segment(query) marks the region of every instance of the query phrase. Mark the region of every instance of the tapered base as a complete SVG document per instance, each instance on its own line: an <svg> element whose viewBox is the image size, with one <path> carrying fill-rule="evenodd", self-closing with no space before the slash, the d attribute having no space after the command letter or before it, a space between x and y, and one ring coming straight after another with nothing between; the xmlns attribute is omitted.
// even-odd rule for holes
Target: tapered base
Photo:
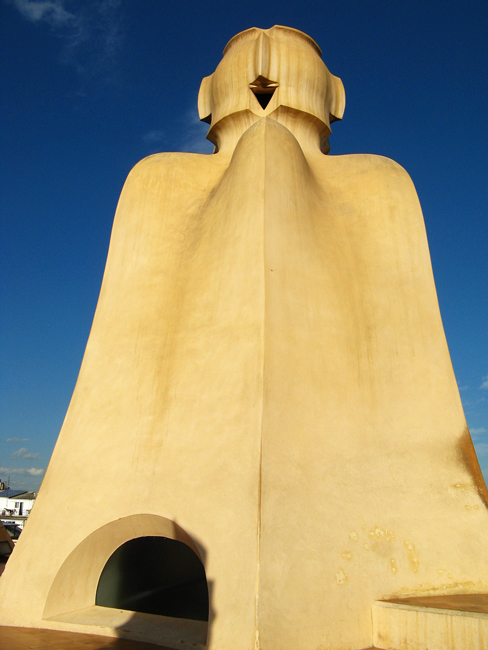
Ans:
<svg viewBox="0 0 488 650"><path fill-rule="evenodd" d="M146 565L147 585L129 579L130 562L108 562L121 547L140 537L164 537L188 546L204 572L208 594L208 647L217 650L348 650L365 647L373 641L371 609L375 601L413 595L488 592L487 495L466 425L440 318L423 220L415 190L406 172L390 160L373 156L328 157L302 144L286 127L267 117L255 123L240 138L233 152L209 156L174 154L152 156L131 171L118 206L100 298L77 385L38 500L0 582L1 622L9 625L90 627L102 575L110 564L107 604L126 603L134 583L141 592L184 585L188 563L156 562L168 572L157 585ZM408 609L375 604L376 616L400 616L398 625L381 622L381 630L409 629ZM188 620L178 641L192 646L195 621ZM422 635L435 617L421 611ZM166 644L173 626L167 622ZM165 627L164 615L154 629Z"/></svg>

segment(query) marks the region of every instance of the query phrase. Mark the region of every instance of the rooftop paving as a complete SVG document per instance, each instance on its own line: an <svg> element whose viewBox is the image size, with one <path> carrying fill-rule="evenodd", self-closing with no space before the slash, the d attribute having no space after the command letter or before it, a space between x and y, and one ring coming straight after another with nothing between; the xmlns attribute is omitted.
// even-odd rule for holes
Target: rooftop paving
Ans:
<svg viewBox="0 0 488 650"><path fill-rule="evenodd" d="M55 631L40 629L12 627L0 626L0 648L7 650L106 650L169 650L155 645L131 640L84 634Z"/></svg>
<svg viewBox="0 0 488 650"><path fill-rule="evenodd" d="M40 629L12 627L0 626L0 648L7 650L106 650L170 650L157 645L122 639L76 633L63 632ZM363 650L382 650L378 648L366 648Z"/></svg>

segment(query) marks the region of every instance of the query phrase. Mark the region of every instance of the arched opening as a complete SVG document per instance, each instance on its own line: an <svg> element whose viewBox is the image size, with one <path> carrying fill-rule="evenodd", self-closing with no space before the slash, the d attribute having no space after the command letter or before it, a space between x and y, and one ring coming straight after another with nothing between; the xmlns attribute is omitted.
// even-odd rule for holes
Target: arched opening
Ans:
<svg viewBox="0 0 488 650"><path fill-rule="evenodd" d="M134 639L180 649L182 643L193 646L195 650L202 650L207 642L209 624L215 615L209 609L210 601L204 564L205 550L177 523L161 516L150 514L136 514L114 520L95 530L81 541L69 554L59 569L48 593L42 619L56 622L68 629L82 625L90 632Z"/></svg>
<svg viewBox="0 0 488 650"><path fill-rule="evenodd" d="M96 605L170 617L203 621L208 621L209 604L207 583L203 564L193 550L183 542L159 536L146 536L132 539L121 545L110 557L104 567L99 580L96 595Z"/></svg>

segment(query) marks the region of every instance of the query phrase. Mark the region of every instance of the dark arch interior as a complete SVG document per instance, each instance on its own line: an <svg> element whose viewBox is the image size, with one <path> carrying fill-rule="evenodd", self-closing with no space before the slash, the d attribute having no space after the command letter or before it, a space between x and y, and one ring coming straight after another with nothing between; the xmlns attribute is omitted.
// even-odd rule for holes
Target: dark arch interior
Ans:
<svg viewBox="0 0 488 650"><path fill-rule="evenodd" d="M203 621L208 621L209 602L206 577L203 565L193 550L185 544L169 538L151 536L135 538L125 543L112 554L102 571L96 594L96 605L152 614Z"/></svg>

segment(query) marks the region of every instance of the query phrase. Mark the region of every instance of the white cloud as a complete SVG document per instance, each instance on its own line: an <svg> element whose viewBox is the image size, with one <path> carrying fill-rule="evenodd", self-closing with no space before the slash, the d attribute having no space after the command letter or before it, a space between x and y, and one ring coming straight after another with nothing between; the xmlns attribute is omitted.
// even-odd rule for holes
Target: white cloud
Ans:
<svg viewBox="0 0 488 650"><path fill-rule="evenodd" d="M29 438L25 438L11 437L12 438L8 438L4 441L9 442L24 442L29 440Z"/></svg>
<svg viewBox="0 0 488 650"><path fill-rule="evenodd" d="M22 468L14 468L0 467L0 475L25 475L27 474L33 476L39 476L44 473L44 469L38 468L32 468L28 469Z"/></svg>
<svg viewBox="0 0 488 650"><path fill-rule="evenodd" d="M77 21L76 16L65 9L66 0L13 0L13 4L26 19L32 22L44 21L53 27L64 27L68 23Z"/></svg>
<svg viewBox="0 0 488 650"><path fill-rule="evenodd" d="M123 38L122 28L120 18L121 0L101 0L96 4L100 26L103 33L103 49L105 57L112 57L117 54L121 46Z"/></svg>
<svg viewBox="0 0 488 650"><path fill-rule="evenodd" d="M35 24L47 25L51 28L52 33L64 41L62 60L65 64L74 66L79 75L91 77L111 77L116 70L116 58L122 47L124 36L122 27L123 17L121 9L122 0L92 0L74 3L70 0L10 0L11 4L29 21ZM82 89L76 93L81 96L86 94Z"/></svg>
<svg viewBox="0 0 488 650"><path fill-rule="evenodd" d="M488 443L478 443L475 448L478 456L488 456Z"/></svg>
<svg viewBox="0 0 488 650"><path fill-rule="evenodd" d="M28 459L34 459L39 457L38 453L29 452L26 447L23 447L12 453L13 458L14 457Z"/></svg>
<svg viewBox="0 0 488 650"><path fill-rule="evenodd" d="M181 121L181 130L182 134L177 149L178 151L198 153L211 154L213 150L213 146L206 138L206 134L209 128L207 124L200 121L196 108L193 108L185 113Z"/></svg>
<svg viewBox="0 0 488 650"><path fill-rule="evenodd" d="M149 131L141 137L148 145L153 145L148 153L154 153L161 150L172 151L211 154L213 150L213 145L206 138L206 134L208 130L208 124L202 123L199 118L195 107L182 113L180 117L176 120L176 126L168 132L161 130L155 130Z"/></svg>
<svg viewBox="0 0 488 650"><path fill-rule="evenodd" d="M482 435L483 434L487 432L487 429L484 427L480 427L476 428L472 428L470 429L470 433L474 436Z"/></svg>
<svg viewBox="0 0 488 650"><path fill-rule="evenodd" d="M31 469L27 469L27 474L31 475L32 476L39 476L43 474L44 473L44 469L38 468L40 469L34 468L29 468Z"/></svg>
<svg viewBox="0 0 488 650"><path fill-rule="evenodd" d="M480 389L483 389L488 390L488 375L482 378L482 383L480 387Z"/></svg>
<svg viewBox="0 0 488 650"><path fill-rule="evenodd" d="M163 143L166 138L165 132L161 130L153 130L143 135L142 138L144 142L153 144L154 143Z"/></svg>

